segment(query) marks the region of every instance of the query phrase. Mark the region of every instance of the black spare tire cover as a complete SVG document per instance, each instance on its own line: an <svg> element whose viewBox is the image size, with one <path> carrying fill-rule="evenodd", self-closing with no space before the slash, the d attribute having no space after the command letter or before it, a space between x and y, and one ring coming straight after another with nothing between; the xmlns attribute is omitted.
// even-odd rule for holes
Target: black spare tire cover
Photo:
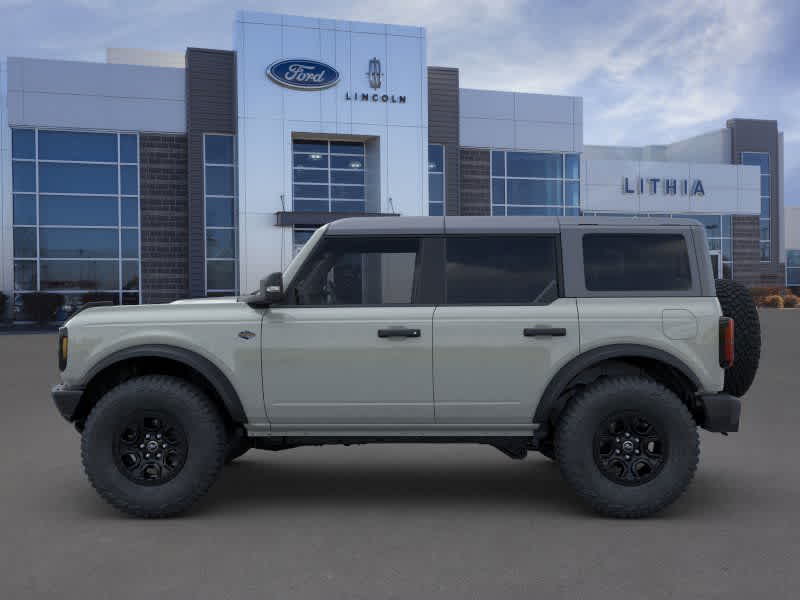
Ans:
<svg viewBox="0 0 800 600"><path fill-rule="evenodd" d="M746 287L735 281L717 279L716 283L716 294L724 316L732 318L734 322L734 365L725 371L724 391L735 396L741 396L745 394L752 384L759 365L761 349L761 339L759 315L754 301Z"/></svg>

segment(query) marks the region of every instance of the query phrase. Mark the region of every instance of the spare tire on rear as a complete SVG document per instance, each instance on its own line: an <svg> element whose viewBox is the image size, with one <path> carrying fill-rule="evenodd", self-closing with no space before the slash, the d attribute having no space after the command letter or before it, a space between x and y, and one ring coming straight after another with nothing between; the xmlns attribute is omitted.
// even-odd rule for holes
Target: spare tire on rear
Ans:
<svg viewBox="0 0 800 600"><path fill-rule="evenodd" d="M724 391L734 396L741 396L745 394L752 384L759 365L761 349L761 338L759 316L755 303L746 287L737 282L730 280L716 280L716 294L724 316L732 318L734 322L734 345L735 353L733 366L725 371Z"/></svg>

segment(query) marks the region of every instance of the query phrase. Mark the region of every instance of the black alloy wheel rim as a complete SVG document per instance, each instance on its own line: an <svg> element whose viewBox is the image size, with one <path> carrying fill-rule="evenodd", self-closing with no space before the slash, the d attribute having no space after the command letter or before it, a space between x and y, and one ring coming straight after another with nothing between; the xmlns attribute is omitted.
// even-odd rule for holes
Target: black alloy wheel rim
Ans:
<svg viewBox="0 0 800 600"><path fill-rule="evenodd" d="M181 470L185 463L188 451L188 440L177 419L166 413L159 411L140 411L129 416L123 426L117 431L114 441L114 460L121 473L130 480L139 485L160 485L174 478Z"/></svg>
<svg viewBox="0 0 800 600"><path fill-rule="evenodd" d="M657 476L666 462L668 448L666 438L655 424L644 415L636 411L625 411L611 416L602 421L595 434L593 446L595 463L602 474L614 483L630 486L637 486L649 482Z"/></svg>

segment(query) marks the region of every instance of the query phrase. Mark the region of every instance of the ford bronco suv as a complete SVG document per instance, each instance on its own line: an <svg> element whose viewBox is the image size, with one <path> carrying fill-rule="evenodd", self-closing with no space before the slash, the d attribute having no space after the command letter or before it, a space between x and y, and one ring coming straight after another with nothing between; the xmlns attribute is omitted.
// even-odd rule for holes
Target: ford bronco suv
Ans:
<svg viewBox="0 0 800 600"><path fill-rule="evenodd" d="M184 300L162 305L86 307L70 319L59 332L58 355L62 383L52 390L57 410L82 433L82 461L90 482L104 499L122 511L141 517L166 517L182 512L209 490L224 465L250 449L281 450L307 445L421 442L490 444L516 460L535 450L554 460L577 495L599 513L616 517L644 517L676 501L692 479L699 457L698 427L721 434L739 430L740 400L755 376L760 354L759 316L746 290L730 280L714 281L704 228L694 220L555 217L363 217L337 221L318 229L285 270L262 279L259 291L249 296Z"/></svg>

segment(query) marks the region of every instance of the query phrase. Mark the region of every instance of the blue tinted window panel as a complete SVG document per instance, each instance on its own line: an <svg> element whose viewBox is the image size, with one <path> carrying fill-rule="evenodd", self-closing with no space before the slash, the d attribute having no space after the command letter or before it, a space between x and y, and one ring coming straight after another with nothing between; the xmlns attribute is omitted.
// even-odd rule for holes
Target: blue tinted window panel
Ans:
<svg viewBox="0 0 800 600"><path fill-rule="evenodd" d="M329 198L329 185L294 184L293 189L295 198L303 198L307 199L322 198Z"/></svg>
<svg viewBox="0 0 800 600"><path fill-rule="evenodd" d="M749 165L759 166L762 174L769 174L769 153L761 153L743 152L741 157L742 159L742 164Z"/></svg>
<svg viewBox="0 0 800 600"><path fill-rule="evenodd" d="M70 196L41 194L40 199L40 225L47 225L110 226L116 226L118 222L117 216L118 204L117 197L107 196Z"/></svg>
<svg viewBox="0 0 800 600"><path fill-rule="evenodd" d="M760 193L762 197L767 197L771 195L770 190L770 175L762 175L761 178Z"/></svg>
<svg viewBox="0 0 800 600"><path fill-rule="evenodd" d="M235 289L235 261L220 260L220 261L206 261L207 285L207 289L216 289L231 290Z"/></svg>
<svg viewBox="0 0 800 600"><path fill-rule="evenodd" d="M444 178L443 174L429 174L429 201L434 202L443 203L444 199Z"/></svg>
<svg viewBox="0 0 800 600"><path fill-rule="evenodd" d="M15 227L13 233L13 256L19 258L36 258L36 228L30 227Z"/></svg>
<svg viewBox="0 0 800 600"><path fill-rule="evenodd" d="M364 185L364 171L358 170L350 170L340 171L334 170L330 172L331 174L331 182L335 184L355 184ZM435 175L431 175L432 178ZM439 177L443 177L440 174Z"/></svg>
<svg viewBox="0 0 800 600"><path fill-rule="evenodd" d="M507 152L507 177L561 178L563 174L562 161L562 154L556 154L535 153L517 152Z"/></svg>
<svg viewBox="0 0 800 600"><path fill-rule="evenodd" d="M763 240L770 240L770 221L768 220L761 219L759 223L760 239Z"/></svg>
<svg viewBox="0 0 800 600"><path fill-rule="evenodd" d="M505 176L505 152L499 151L493 151L491 154L491 176L498 176L502 177Z"/></svg>
<svg viewBox="0 0 800 600"><path fill-rule="evenodd" d="M362 201L350 201L341 200L332 202L332 212L344 212L361 213L365 212L365 203Z"/></svg>
<svg viewBox="0 0 800 600"><path fill-rule="evenodd" d="M723 215L721 220L722 232L722 237L731 237L732 233L732 219L731 215Z"/></svg>
<svg viewBox="0 0 800 600"><path fill-rule="evenodd" d="M314 153L328 153L328 146L327 142L323 142L307 140L293 140L293 151L297 152Z"/></svg>
<svg viewBox="0 0 800 600"><path fill-rule="evenodd" d="M117 194L117 165L98 165L47 163L39 163L39 191L45 193L60 193Z"/></svg>
<svg viewBox="0 0 800 600"><path fill-rule="evenodd" d="M12 129L12 158L27 159L35 159L35 131L31 129Z"/></svg>
<svg viewBox="0 0 800 600"><path fill-rule="evenodd" d="M35 163L31 162L27 162L13 161L12 166L12 188L13 192L35 192L36 188Z"/></svg>
<svg viewBox="0 0 800 600"><path fill-rule="evenodd" d="M770 242L761 242L759 246L760 248L760 261L766 262L770 260L771 252Z"/></svg>
<svg viewBox="0 0 800 600"><path fill-rule="evenodd" d="M139 233L138 229L123 229L121 232L121 254L123 258L139 258Z"/></svg>
<svg viewBox="0 0 800 600"><path fill-rule="evenodd" d="M506 216L506 209L505 205L492 205L492 207L491 212L492 216Z"/></svg>
<svg viewBox="0 0 800 600"><path fill-rule="evenodd" d="M206 200L206 227L234 227L234 202L233 198L228 198L208 197Z"/></svg>
<svg viewBox="0 0 800 600"><path fill-rule="evenodd" d="M52 160L102 162L118 162L117 145L117 135L108 133L97 133L62 131L43 131L39 130L38 160Z"/></svg>
<svg viewBox="0 0 800 600"><path fill-rule="evenodd" d="M122 261L122 289L127 290L139 290L139 261Z"/></svg>
<svg viewBox="0 0 800 600"><path fill-rule="evenodd" d="M331 142L330 147L330 154L347 154L364 156L364 144L360 142Z"/></svg>
<svg viewBox="0 0 800 600"><path fill-rule="evenodd" d="M431 144L429 147L429 165L428 163L429 172L436 172L441 173L444 169L444 150L442 145L436 144Z"/></svg>
<svg viewBox="0 0 800 600"><path fill-rule="evenodd" d="M122 293L122 305L137 305L140 303L139 298L139 293L138 292L134 293Z"/></svg>
<svg viewBox="0 0 800 600"><path fill-rule="evenodd" d="M208 258L235 258L236 254L235 249L235 231L232 229L206 229L206 250Z"/></svg>
<svg viewBox="0 0 800 600"><path fill-rule="evenodd" d="M719 215L692 215L688 217L698 221L704 225L708 237L721 237L721 219Z"/></svg>
<svg viewBox="0 0 800 600"><path fill-rule="evenodd" d="M40 256L44 258L118 258L118 248L117 229L86 229L64 228L40 228L39 234Z"/></svg>
<svg viewBox="0 0 800 600"><path fill-rule="evenodd" d="M136 135L128 134L122 134L120 137L120 162L125 163L138 163L138 141Z"/></svg>
<svg viewBox="0 0 800 600"><path fill-rule="evenodd" d="M303 230L294 230L293 235L293 243L297 245L302 245L306 243L310 239L314 232L315 231Z"/></svg>
<svg viewBox="0 0 800 600"><path fill-rule="evenodd" d="M567 181L565 184L565 204L570 207L580 207L580 183L576 181L576 182Z"/></svg>
<svg viewBox="0 0 800 600"><path fill-rule="evenodd" d="M508 179L508 195L507 204L532 205L562 205L562 185L560 181L528 180L518 180Z"/></svg>
<svg viewBox="0 0 800 600"><path fill-rule="evenodd" d="M580 216L580 212L579 207L566 207L564 212L565 216Z"/></svg>
<svg viewBox="0 0 800 600"><path fill-rule="evenodd" d="M234 167L230 167L211 166L205 168L206 174L206 189L205 193L209 195L234 195Z"/></svg>
<svg viewBox="0 0 800 600"><path fill-rule="evenodd" d="M346 199L363 200L365 197L364 186L354 186L332 185L331 188L331 196L335 199Z"/></svg>
<svg viewBox="0 0 800 600"><path fill-rule="evenodd" d="M709 238L711 239L707 239L707 243L709 250L720 250L721 248L721 239L713 239Z"/></svg>
<svg viewBox="0 0 800 600"><path fill-rule="evenodd" d="M330 161L331 161L330 165L332 169L364 170L364 162L363 158L351 156L331 156Z"/></svg>
<svg viewBox="0 0 800 600"><path fill-rule="evenodd" d="M492 178L492 197L491 199L492 203L497 205L505 203L505 179L497 178Z"/></svg>
<svg viewBox="0 0 800 600"><path fill-rule="evenodd" d="M36 203L34 194L13 194L13 223L16 225L36 225Z"/></svg>
<svg viewBox="0 0 800 600"><path fill-rule="evenodd" d="M721 242L722 256L723 260L727 261L731 261L733 259L732 254L732 239L722 239Z"/></svg>
<svg viewBox="0 0 800 600"><path fill-rule="evenodd" d="M328 175L329 171L326 169L311 169L295 168L293 174L295 183L328 183Z"/></svg>
<svg viewBox="0 0 800 600"><path fill-rule="evenodd" d="M557 216L562 214L563 209L559 207L536 206L532 207L528 206L513 206L509 205L507 208L507 216Z"/></svg>
<svg viewBox="0 0 800 600"><path fill-rule="evenodd" d="M328 156L324 154L293 154L293 166L296 167L323 168L323 169L328 168ZM349 163L351 159L344 157L340 157L344 160Z"/></svg>
<svg viewBox="0 0 800 600"><path fill-rule="evenodd" d="M800 286L800 268L791 268L787 270L787 285L792 286Z"/></svg>
<svg viewBox="0 0 800 600"><path fill-rule="evenodd" d="M787 250L787 267L800 267L800 250Z"/></svg>
<svg viewBox="0 0 800 600"><path fill-rule="evenodd" d="M234 140L233 136L206 135L205 140L205 162L217 164L234 164Z"/></svg>
<svg viewBox="0 0 800 600"><path fill-rule="evenodd" d="M33 260L26 260L22 261L18 260L14 262L14 291L36 291L37 287L36 275L37 263Z"/></svg>
<svg viewBox="0 0 800 600"><path fill-rule="evenodd" d="M325 212L329 212L329 202L327 199L323 200L295 199L293 205L295 211L306 211L313 212L318 211Z"/></svg>
<svg viewBox="0 0 800 600"><path fill-rule="evenodd" d="M139 217L138 198L129 198L123 197L121 200L121 206L122 212L121 225L128 227L136 227L139 223Z"/></svg>
<svg viewBox="0 0 800 600"><path fill-rule="evenodd" d="M565 154L565 178L578 180L580 177L580 156L577 154Z"/></svg>
<svg viewBox="0 0 800 600"><path fill-rule="evenodd" d="M429 205L429 216L443 216L443 203L439 202L430 202Z"/></svg>
<svg viewBox="0 0 800 600"><path fill-rule="evenodd" d="M138 195L138 167L131 165L120 167L121 183L121 194L126 195Z"/></svg>
<svg viewBox="0 0 800 600"><path fill-rule="evenodd" d="M763 217L769 217L770 213L770 198L766 197L761 197L761 208L760 215Z"/></svg>
<svg viewBox="0 0 800 600"><path fill-rule="evenodd" d="M39 262L41 266L40 284L41 290L119 290L119 263L115 261L93 261L89 260L61 261L43 260Z"/></svg>

